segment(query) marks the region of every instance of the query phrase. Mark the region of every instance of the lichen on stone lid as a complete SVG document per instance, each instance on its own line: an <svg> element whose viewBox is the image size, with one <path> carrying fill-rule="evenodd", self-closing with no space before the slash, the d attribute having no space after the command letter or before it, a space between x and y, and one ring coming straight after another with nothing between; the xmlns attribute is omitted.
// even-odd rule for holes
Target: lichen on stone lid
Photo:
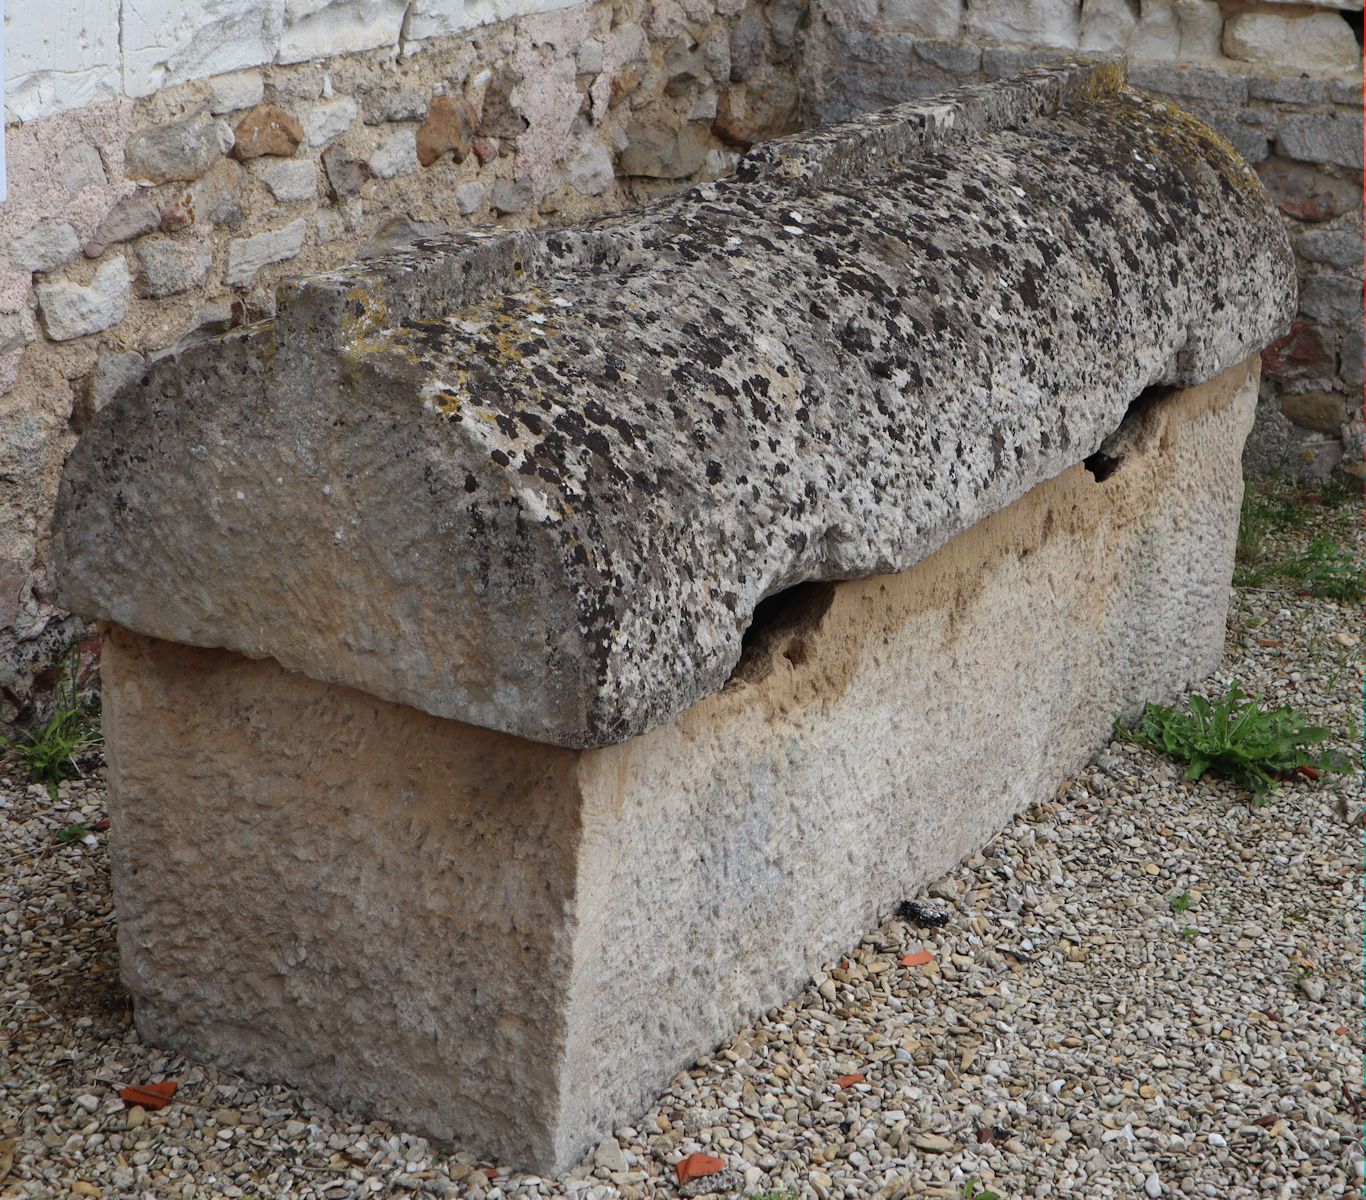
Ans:
<svg viewBox="0 0 1366 1200"><path fill-rule="evenodd" d="M1072 64L907 105L756 149L735 176L582 228L436 237L381 259L286 285L274 325L164 360L98 417L72 457L63 485L54 559L63 603L156 637L274 657L288 668L461 720L568 747L618 742L663 722L727 682L757 604L791 584L904 570L990 513L1095 452L1145 388L1199 384L1248 357L1282 331L1294 309L1294 261L1281 223L1244 163L1200 121L1124 88L1116 67Z"/></svg>

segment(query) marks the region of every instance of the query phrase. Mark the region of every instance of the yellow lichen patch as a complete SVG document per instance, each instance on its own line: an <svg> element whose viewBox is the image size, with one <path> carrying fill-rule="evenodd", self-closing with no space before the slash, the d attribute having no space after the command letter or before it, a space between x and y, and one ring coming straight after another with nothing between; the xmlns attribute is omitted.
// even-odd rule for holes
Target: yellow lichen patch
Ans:
<svg viewBox="0 0 1366 1200"><path fill-rule="evenodd" d="M1122 59L1093 64L1086 83L1085 95L1088 100L1094 101L1104 96L1117 93L1127 88L1127 79L1125 65Z"/></svg>
<svg viewBox="0 0 1366 1200"><path fill-rule="evenodd" d="M553 331L552 318L558 307L538 288L510 297L499 297L470 306L443 322L435 322L441 329L479 339L481 347L477 363L471 361L469 367L456 363L442 363L442 380L423 386L423 401L426 406L446 417L453 416L474 399L475 366L482 372L515 366L527 357L521 346L530 336L543 337ZM386 349L402 346L415 363L422 359L411 343L421 334L421 326L383 331L383 342ZM486 423L494 423L498 415L485 409L477 415ZM541 392L528 378L526 382L529 398L539 398ZM516 300L516 306L508 309L508 299Z"/></svg>
<svg viewBox="0 0 1366 1200"><path fill-rule="evenodd" d="M360 285L351 289L345 296L341 311L339 334L343 353L366 353L365 343L389 323L389 314L387 306L373 287Z"/></svg>
<svg viewBox="0 0 1366 1200"><path fill-rule="evenodd" d="M1127 103L1123 109L1114 110L1119 119L1135 124L1161 139L1164 148L1171 157L1204 163L1218 172L1233 188L1265 204L1265 193L1260 181L1230 142L1202 119L1172 103L1154 100L1144 94L1126 90Z"/></svg>

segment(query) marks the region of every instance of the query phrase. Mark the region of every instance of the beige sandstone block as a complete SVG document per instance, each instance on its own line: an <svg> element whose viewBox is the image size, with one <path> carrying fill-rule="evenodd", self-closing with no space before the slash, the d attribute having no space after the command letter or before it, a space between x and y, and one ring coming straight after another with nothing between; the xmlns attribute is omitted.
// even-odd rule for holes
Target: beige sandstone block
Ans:
<svg viewBox="0 0 1366 1200"><path fill-rule="evenodd" d="M1282 16L1274 13L1254 12L1235 15L1224 24L1223 49L1227 57L1251 63L1276 66L1303 71L1324 71L1361 70L1361 50L1349 26L1339 13L1322 12L1305 15Z"/></svg>

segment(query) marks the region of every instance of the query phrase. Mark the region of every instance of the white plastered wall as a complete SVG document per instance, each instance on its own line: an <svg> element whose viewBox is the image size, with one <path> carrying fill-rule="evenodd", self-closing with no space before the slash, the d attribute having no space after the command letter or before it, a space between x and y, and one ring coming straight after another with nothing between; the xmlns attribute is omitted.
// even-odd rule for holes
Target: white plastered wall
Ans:
<svg viewBox="0 0 1366 1200"><path fill-rule="evenodd" d="M564 8L576 0L197 0L4 0L4 62L6 124L31 120L120 95L140 98L172 84L270 63L287 63L388 46L407 52L419 48L423 41L518 16Z"/></svg>

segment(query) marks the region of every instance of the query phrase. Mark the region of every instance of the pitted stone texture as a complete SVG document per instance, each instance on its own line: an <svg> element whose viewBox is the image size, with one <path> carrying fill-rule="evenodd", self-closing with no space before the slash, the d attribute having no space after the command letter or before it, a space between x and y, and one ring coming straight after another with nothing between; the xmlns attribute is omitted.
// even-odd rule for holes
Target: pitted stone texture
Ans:
<svg viewBox="0 0 1366 1200"><path fill-rule="evenodd" d="M966 532L906 573L812 588L752 641L735 681L688 712L628 744L577 753L509 738L285 672L272 662L115 634L105 641L105 723L110 768L111 846L122 968L143 1037L266 1079L286 1079L348 1110L377 1115L519 1168L559 1171L615 1127L631 1123L670 1077L764 1009L783 1000L903 898L985 842L1013 812L1046 797L1110 737L1113 720L1202 678L1219 661L1241 490L1239 454L1257 388L1246 365L1202 388L1142 404L1106 449L1117 465L1102 483L1078 465Z"/></svg>
<svg viewBox="0 0 1366 1200"><path fill-rule="evenodd" d="M1094 451L1145 387L1202 382L1271 341L1293 312L1294 262L1284 230L1255 177L1203 124L1173 108L1118 89L1115 70L1070 66L900 109L756 150L734 178L588 229L432 239L407 252L282 288L278 320L155 364L147 388L102 412L73 456L64 481L54 559L65 605L168 640L229 648L443 715L561 745L620 742L723 687L759 601L795 583L900 570Z"/></svg>

